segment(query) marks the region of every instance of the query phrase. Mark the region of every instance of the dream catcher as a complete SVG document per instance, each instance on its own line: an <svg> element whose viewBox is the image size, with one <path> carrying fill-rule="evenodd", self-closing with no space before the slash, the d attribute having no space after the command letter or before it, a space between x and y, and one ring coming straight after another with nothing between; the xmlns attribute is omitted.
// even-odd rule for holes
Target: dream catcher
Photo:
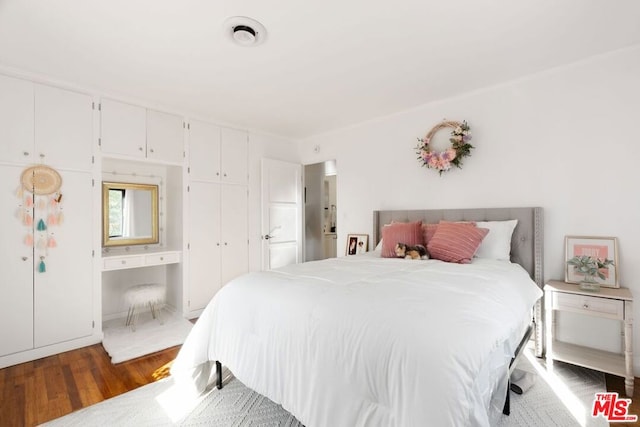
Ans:
<svg viewBox="0 0 640 427"><path fill-rule="evenodd" d="M39 165L26 168L21 175L21 182L16 194L21 201L17 214L23 225L28 228L23 242L34 249L34 254L37 265L37 271L41 273L47 272L45 261L50 249L55 248L57 245L54 234L55 227L61 225L64 219L62 209L62 194L60 190L62 179L58 172L49 166Z"/></svg>

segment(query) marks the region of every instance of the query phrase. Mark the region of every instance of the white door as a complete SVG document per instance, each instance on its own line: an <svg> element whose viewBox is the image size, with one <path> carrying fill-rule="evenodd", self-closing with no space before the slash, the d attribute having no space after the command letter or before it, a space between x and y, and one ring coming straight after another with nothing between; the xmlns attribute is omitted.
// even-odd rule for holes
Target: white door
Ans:
<svg viewBox="0 0 640 427"><path fill-rule="evenodd" d="M61 224L47 227L46 234L54 237L57 246L46 250L44 261L46 270L43 274L38 271L38 254L35 259L34 286L34 340L35 348L90 335L93 331L92 319L93 307L93 225L92 213L95 207L91 204L93 190L91 173L59 171L62 178L61 192L63 196L61 205L65 220ZM47 214L40 213L35 209L34 220ZM34 241L38 242L40 233L36 231Z"/></svg>
<svg viewBox="0 0 640 427"><path fill-rule="evenodd" d="M146 109L142 107L107 99L101 100L101 136L102 152L105 154L115 154L129 157L146 158Z"/></svg>
<svg viewBox="0 0 640 427"><path fill-rule="evenodd" d="M301 262L302 256L302 190L301 165L277 160L262 159L262 247L263 269L272 269L295 263Z"/></svg>
<svg viewBox="0 0 640 427"><path fill-rule="evenodd" d="M189 127L189 172L191 180L202 180L212 182L220 181L221 172L220 165L220 127L212 124L196 120L191 120Z"/></svg>
<svg viewBox="0 0 640 427"><path fill-rule="evenodd" d="M93 136L93 119L92 98L88 95L37 84L35 88L35 140L36 160L56 168L85 170L89 172L92 168Z"/></svg>
<svg viewBox="0 0 640 427"><path fill-rule="evenodd" d="M220 223L220 184L201 182L191 182L189 186L189 213L188 217L189 231L189 251L187 312L192 312L204 309L206 305L220 288L221 250Z"/></svg>
<svg viewBox="0 0 640 427"><path fill-rule="evenodd" d="M33 248L25 243L25 238L31 231L31 227L26 226L18 217L18 211L31 213L32 209L25 206L24 201L16 196L16 191L22 171L22 167L12 166L0 166L0 204L3 208L0 213L0 269L2 276L0 283L0 356L26 350L33 348Z"/></svg>
<svg viewBox="0 0 640 427"><path fill-rule="evenodd" d="M34 110L34 93L33 84L28 81L7 77L0 75L0 139L2 146L0 153L0 161L27 163L34 162L33 153L34 145L33 132Z"/></svg>
<svg viewBox="0 0 640 427"><path fill-rule="evenodd" d="M184 156L184 136L183 117L153 110L147 110L147 158L174 163L182 163Z"/></svg>
<svg viewBox="0 0 640 427"><path fill-rule="evenodd" d="M222 251L221 282L222 286L234 278L248 271L248 191L246 186L230 185L222 185L221 202L221 243Z"/></svg>

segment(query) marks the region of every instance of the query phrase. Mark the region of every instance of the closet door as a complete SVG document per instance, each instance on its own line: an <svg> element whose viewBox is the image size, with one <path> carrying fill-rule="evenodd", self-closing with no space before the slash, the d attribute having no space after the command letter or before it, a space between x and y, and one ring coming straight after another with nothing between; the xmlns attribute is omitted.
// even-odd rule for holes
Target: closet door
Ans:
<svg viewBox="0 0 640 427"><path fill-rule="evenodd" d="M141 107L103 98L101 102L101 139L102 153L107 155L112 154L125 156L135 158L146 158L146 109Z"/></svg>
<svg viewBox="0 0 640 427"><path fill-rule="evenodd" d="M191 182L189 193L189 273L188 288L189 312L203 309L220 288L221 248L220 225L220 185L215 183Z"/></svg>
<svg viewBox="0 0 640 427"><path fill-rule="evenodd" d="M0 166L0 204L3 208L0 213L0 269L2 276L0 283L0 356L27 350L33 348L33 270L32 247L25 244L25 239L30 229L22 223L17 214L19 210L25 212L24 200L19 199L16 194L16 189L19 185L22 168L17 166Z"/></svg>
<svg viewBox="0 0 640 427"><path fill-rule="evenodd" d="M65 219L61 224L53 226L49 225L45 233L55 239L56 247L47 249L43 260L47 270L43 273L38 272L39 256L42 252L36 249L34 281L34 345L38 347L90 335L93 329L92 321L93 303L93 259L92 254L93 244L92 213L96 209L92 202L92 189L91 174L83 172L71 172L59 171L62 178L62 186L60 190L63 196L61 207ZM35 220L46 215L35 208L34 215ZM35 236L36 245L43 232L36 231Z"/></svg>
<svg viewBox="0 0 640 427"><path fill-rule="evenodd" d="M55 168L72 169L90 171L92 167L93 113L91 97L88 95L37 84L35 88L35 139L36 161L44 163Z"/></svg>
<svg viewBox="0 0 640 427"><path fill-rule="evenodd" d="M221 172L220 165L220 127L209 123L195 120L190 122L189 137L189 167L190 179L195 180L202 180L212 182L220 181Z"/></svg>
<svg viewBox="0 0 640 427"><path fill-rule="evenodd" d="M182 163L184 156L184 137L183 118L179 116L162 112L151 110L147 110L147 149L146 151L148 159L174 163Z"/></svg>
<svg viewBox="0 0 640 427"><path fill-rule="evenodd" d="M32 82L8 77L0 75L0 141L2 141L2 149L0 149L0 161L16 163L33 163L33 155L34 145L33 132L34 110L34 91Z"/></svg>
<svg viewBox="0 0 640 427"><path fill-rule="evenodd" d="M222 182L237 184L248 184L248 132L226 128L221 128L221 147L222 169Z"/></svg>
<svg viewBox="0 0 640 427"><path fill-rule="evenodd" d="M248 271L248 191L246 186L227 185L223 185L221 197L221 225L222 247L222 259L221 282L223 286L232 279Z"/></svg>

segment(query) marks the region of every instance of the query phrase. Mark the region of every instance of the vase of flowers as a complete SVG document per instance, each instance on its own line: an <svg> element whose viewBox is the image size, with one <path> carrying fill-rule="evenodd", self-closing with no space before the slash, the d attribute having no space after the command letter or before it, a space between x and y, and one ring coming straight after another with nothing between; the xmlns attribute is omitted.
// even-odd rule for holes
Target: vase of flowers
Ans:
<svg viewBox="0 0 640 427"><path fill-rule="evenodd" d="M566 262L567 264L573 267L576 273L581 274L583 278L579 285L580 289L599 292L600 286L595 277L597 277L603 280L606 278L602 270L608 268L608 266L613 265L613 261L605 258L605 259L594 258L589 256L584 255L582 256L575 256Z"/></svg>

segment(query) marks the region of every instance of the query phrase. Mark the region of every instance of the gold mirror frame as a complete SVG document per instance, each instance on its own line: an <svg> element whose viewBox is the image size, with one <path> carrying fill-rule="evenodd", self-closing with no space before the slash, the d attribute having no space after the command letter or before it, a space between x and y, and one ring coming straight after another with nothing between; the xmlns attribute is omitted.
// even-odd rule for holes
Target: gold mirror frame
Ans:
<svg viewBox="0 0 640 427"><path fill-rule="evenodd" d="M103 225L102 242L103 247L125 246L151 244L155 244L159 243L159 225L158 192L158 185L133 183L113 182L102 182L102 211L103 217L102 221ZM152 232L150 237L145 236L143 237L121 238L115 239L110 236L109 228L110 224L109 217L109 190L142 190L151 192L151 224Z"/></svg>

